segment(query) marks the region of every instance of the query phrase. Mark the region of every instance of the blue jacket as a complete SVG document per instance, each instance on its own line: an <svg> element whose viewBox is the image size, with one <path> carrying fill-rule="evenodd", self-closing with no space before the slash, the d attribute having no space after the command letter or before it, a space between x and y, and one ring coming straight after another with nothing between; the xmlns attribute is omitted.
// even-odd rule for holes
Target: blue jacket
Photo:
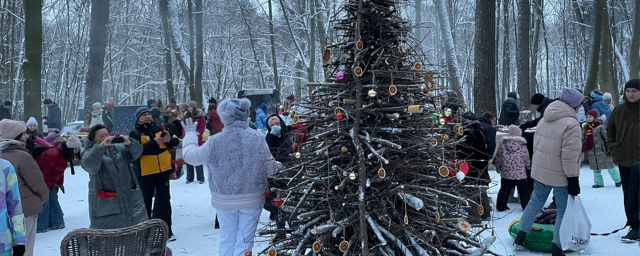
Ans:
<svg viewBox="0 0 640 256"><path fill-rule="evenodd" d="M592 109L596 109L598 113L598 117L604 115L606 116L606 119L604 123L605 127L608 123L611 112L609 105L603 99L602 95L599 95L593 92L589 95L593 100L592 99L591 105Z"/></svg>
<svg viewBox="0 0 640 256"><path fill-rule="evenodd" d="M267 126L266 122L267 122L266 114L262 109L258 109L256 112L256 119L255 124L258 130L267 130Z"/></svg>

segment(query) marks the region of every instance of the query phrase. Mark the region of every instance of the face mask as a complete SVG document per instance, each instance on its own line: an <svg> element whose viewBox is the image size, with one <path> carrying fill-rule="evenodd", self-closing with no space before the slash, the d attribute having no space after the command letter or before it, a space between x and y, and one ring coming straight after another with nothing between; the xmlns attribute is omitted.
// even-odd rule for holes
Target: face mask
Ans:
<svg viewBox="0 0 640 256"><path fill-rule="evenodd" d="M276 135L281 129L281 127L279 126L272 126L271 129L270 133L274 135Z"/></svg>

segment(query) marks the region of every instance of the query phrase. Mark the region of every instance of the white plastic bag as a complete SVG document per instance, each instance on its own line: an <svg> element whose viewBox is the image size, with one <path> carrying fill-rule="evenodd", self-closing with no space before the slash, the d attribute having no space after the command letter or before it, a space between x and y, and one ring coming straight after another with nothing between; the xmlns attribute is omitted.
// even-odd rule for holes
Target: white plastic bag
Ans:
<svg viewBox="0 0 640 256"><path fill-rule="evenodd" d="M578 196L569 196L565 213L564 214L560 228L560 237L561 245L563 250L570 250L577 251L586 248L590 241L591 224L587 214L581 201Z"/></svg>

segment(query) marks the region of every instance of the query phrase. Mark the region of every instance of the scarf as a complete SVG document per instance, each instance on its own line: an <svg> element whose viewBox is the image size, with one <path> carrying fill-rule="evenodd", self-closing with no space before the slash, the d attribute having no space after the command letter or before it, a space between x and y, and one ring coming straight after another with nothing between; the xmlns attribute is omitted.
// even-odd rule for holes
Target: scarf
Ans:
<svg viewBox="0 0 640 256"><path fill-rule="evenodd" d="M593 131L594 129L600 125L600 123L596 122L590 122L592 123L588 123L585 127L585 141L583 147L584 151L589 151L594 148Z"/></svg>

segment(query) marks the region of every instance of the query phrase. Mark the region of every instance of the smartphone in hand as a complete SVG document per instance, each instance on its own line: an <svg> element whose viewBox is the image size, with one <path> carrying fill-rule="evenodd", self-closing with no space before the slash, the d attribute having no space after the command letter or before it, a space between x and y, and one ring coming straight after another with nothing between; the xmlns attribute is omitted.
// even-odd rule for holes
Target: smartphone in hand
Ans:
<svg viewBox="0 0 640 256"><path fill-rule="evenodd" d="M116 137L111 141L113 144L124 143L124 138L120 136L119 136L117 137Z"/></svg>

